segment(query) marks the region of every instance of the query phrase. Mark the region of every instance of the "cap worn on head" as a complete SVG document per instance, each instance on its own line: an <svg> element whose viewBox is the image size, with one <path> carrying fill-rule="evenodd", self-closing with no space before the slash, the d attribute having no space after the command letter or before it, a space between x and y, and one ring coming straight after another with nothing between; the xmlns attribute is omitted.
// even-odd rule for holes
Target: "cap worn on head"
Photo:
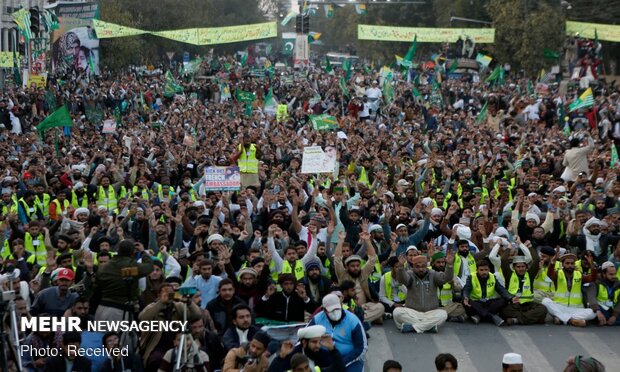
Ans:
<svg viewBox="0 0 620 372"><path fill-rule="evenodd" d="M337 309L342 309L342 304L341 306L340 300L338 296L334 294L328 294L323 298L322 303L323 308L328 312L330 312Z"/></svg>

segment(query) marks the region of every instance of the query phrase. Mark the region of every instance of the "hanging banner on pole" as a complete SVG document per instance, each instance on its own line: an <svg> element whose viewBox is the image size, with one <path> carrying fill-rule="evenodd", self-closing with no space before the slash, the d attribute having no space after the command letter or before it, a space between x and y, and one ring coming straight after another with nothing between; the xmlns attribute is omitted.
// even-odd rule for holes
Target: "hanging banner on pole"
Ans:
<svg viewBox="0 0 620 372"><path fill-rule="evenodd" d="M307 65L309 58L309 47L307 35L303 34L301 35L297 35L295 44L294 49L294 62L295 66L302 65Z"/></svg>
<svg viewBox="0 0 620 372"><path fill-rule="evenodd" d="M93 19L99 19L99 7L98 2L68 3L62 2L58 2L56 6L49 10L54 11L59 20L59 28L52 33L52 64L55 71L69 72L72 71L84 71L89 75L94 74L99 75L99 41L92 26Z"/></svg>
<svg viewBox="0 0 620 372"><path fill-rule="evenodd" d="M591 39L595 39L595 33L599 40L615 42L620 42L620 26L616 25L603 24L568 21L566 21L566 34L572 36L578 33L580 37Z"/></svg>
<svg viewBox="0 0 620 372"><path fill-rule="evenodd" d="M358 40L392 41L411 42L417 35L417 42L435 42L433 43L448 42L453 43L457 41L460 36L462 39L471 38L476 44L485 43L493 43L495 35L495 28L439 28L405 27L381 26L358 24Z"/></svg>
<svg viewBox="0 0 620 372"><path fill-rule="evenodd" d="M102 21L101 20L93 19L93 27L95 28L96 34L99 39L108 38L123 37L139 35L147 33L146 31Z"/></svg>

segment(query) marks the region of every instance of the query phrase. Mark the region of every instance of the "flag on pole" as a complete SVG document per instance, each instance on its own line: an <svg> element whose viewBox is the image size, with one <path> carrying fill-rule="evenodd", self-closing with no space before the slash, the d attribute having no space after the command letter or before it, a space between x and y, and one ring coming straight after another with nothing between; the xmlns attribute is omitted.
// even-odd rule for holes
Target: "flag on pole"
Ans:
<svg viewBox="0 0 620 372"><path fill-rule="evenodd" d="M64 105L55 111L44 120L36 127L39 132L50 128L59 127L72 127L73 124L72 119L66 106Z"/></svg>
<svg viewBox="0 0 620 372"><path fill-rule="evenodd" d="M391 78L386 78L385 80L384 78L383 91L383 95L386 99L387 102L390 102L394 100L394 94L393 87L391 82Z"/></svg>
<svg viewBox="0 0 620 372"><path fill-rule="evenodd" d="M418 99L422 99L420 98L422 97L420 92L419 92L415 86L412 89L413 96Z"/></svg>
<svg viewBox="0 0 620 372"><path fill-rule="evenodd" d="M298 13L292 11L288 13L281 22L281 26L286 26L292 19L298 15Z"/></svg>
<svg viewBox="0 0 620 372"><path fill-rule="evenodd" d="M27 9L23 8L11 14L11 16L18 27L20 31L28 42L32 37L31 25L30 18L30 13Z"/></svg>
<svg viewBox="0 0 620 372"><path fill-rule="evenodd" d="M458 60L455 59L447 71L448 74L454 73L458 67Z"/></svg>
<svg viewBox="0 0 620 372"><path fill-rule="evenodd" d="M486 82L494 82L500 78L500 74L501 74L500 70L501 70L500 66L498 65L488 77L487 76Z"/></svg>
<svg viewBox="0 0 620 372"><path fill-rule="evenodd" d="M345 72L345 78L347 81L351 79L351 63L349 59L344 59L342 63L342 67Z"/></svg>
<svg viewBox="0 0 620 372"><path fill-rule="evenodd" d="M414 35L414 39L411 45L406 54L403 58L404 60L409 62L411 67L411 64L415 56L417 49L417 35L418 34Z"/></svg>
<svg viewBox="0 0 620 372"><path fill-rule="evenodd" d="M493 58L487 55L481 54L483 53L478 53L476 57L476 62L477 62L485 67L488 67L491 62L493 59Z"/></svg>
<svg viewBox="0 0 620 372"><path fill-rule="evenodd" d="M488 100L483 106L481 109L481 110L476 119L476 123L478 124L481 123L486 120L487 114Z"/></svg>
<svg viewBox="0 0 620 372"><path fill-rule="evenodd" d="M268 114L273 115L275 115L277 107L277 102L274 97L273 94L273 90L270 86L270 88L265 98L263 104L263 111Z"/></svg>
<svg viewBox="0 0 620 372"><path fill-rule="evenodd" d="M164 96L169 98L174 96L174 95L178 93L183 92L183 87L178 84L175 80L170 70L168 70L165 75L165 81L163 87L163 92Z"/></svg>
<svg viewBox="0 0 620 372"><path fill-rule="evenodd" d="M325 69L326 73L331 74L333 71L333 69L330 62L328 57L326 55L325 60Z"/></svg>
<svg viewBox="0 0 620 372"><path fill-rule="evenodd" d="M350 95L344 79L344 77L340 77L339 81L339 85L341 89L342 94L347 97L350 97Z"/></svg>
<svg viewBox="0 0 620 372"><path fill-rule="evenodd" d="M571 132L570 126L568 121L565 121L565 124L563 128L563 134L567 137L569 137Z"/></svg>
<svg viewBox="0 0 620 372"><path fill-rule="evenodd" d="M583 92L581 96L579 98L569 105L569 111L572 112L579 109L588 108L593 106L594 102L593 93L591 88L588 88L587 90Z"/></svg>
<svg viewBox="0 0 620 372"><path fill-rule="evenodd" d="M366 6L365 4L356 4L355 7L357 14L361 15L365 15L367 13Z"/></svg>
<svg viewBox="0 0 620 372"><path fill-rule="evenodd" d="M611 148L611 162L610 166L612 169L620 167L620 164L618 154L616 147L614 143L612 143Z"/></svg>
<svg viewBox="0 0 620 372"><path fill-rule="evenodd" d="M248 58L248 54L247 52L245 53L241 56L241 66L244 67L247 63Z"/></svg>
<svg viewBox="0 0 620 372"><path fill-rule="evenodd" d="M249 102L250 102L254 101L255 97L255 95L251 92L245 91L238 89L237 89L235 93L236 97L238 101Z"/></svg>
<svg viewBox="0 0 620 372"><path fill-rule="evenodd" d="M52 11L48 10L44 10L42 13L42 18L43 24L47 32L50 32L59 28L59 21L57 17Z"/></svg>

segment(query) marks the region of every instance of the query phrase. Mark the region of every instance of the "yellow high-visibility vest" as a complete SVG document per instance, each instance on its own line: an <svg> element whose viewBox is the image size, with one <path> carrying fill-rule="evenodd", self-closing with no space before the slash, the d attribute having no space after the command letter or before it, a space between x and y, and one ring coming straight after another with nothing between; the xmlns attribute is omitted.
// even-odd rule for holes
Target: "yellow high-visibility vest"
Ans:
<svg viewBox="0 0 620 372"><path fill-rule="evenodd" d="M384 274L384 288L386 295L386 296L389 300L393 301L392 292L392 273L391 271ZM400 300L400 301L404 301L406 297L406 294L402 291L400 290L400 286L399 284L397 295Z"/></svg>
<svg viewBox="0 0 620 372"><path fill-rule="evenodd" d="M523 281L524 281L522 291L519 297L519 302L521 304L533 301L533 295L529 274L527 271L524 276ZM511 276L508 288L508 292L514 296L518 294L519 290L519 279L517 273L513 272Z"/></svg>
<svg viewBox="0 0 620 372"><path fill-rule="evenodd" d="M573 308L583 308L582 287L582 275L578 270L573 271L572 284L570 291L568 289L567 279L563 269L557 272L557 286L554 297L554 302L566 306Z"/></svg>
<svg viewBox="0 0 620 372"><path fill-rule="evenodd" d="M245 148L240 144L239 147L241 154L238 160L238 164L241 173L254 173L252 174L258 173L258 165L259 163L256 157L256 146L253 144L251 144L249 151L246 152Z"/></svg>
<svg viewBox="0 0 620 372"><path fill-rule="evenodd" d="M470 295L471 300L477 301L482 299L482 291L481 284L475 271L471 276L472 288ZM498 297L494 287L496 282L494 274L489 274L489 276L486 285L486 295L485 299L493 299Z"/></svg>

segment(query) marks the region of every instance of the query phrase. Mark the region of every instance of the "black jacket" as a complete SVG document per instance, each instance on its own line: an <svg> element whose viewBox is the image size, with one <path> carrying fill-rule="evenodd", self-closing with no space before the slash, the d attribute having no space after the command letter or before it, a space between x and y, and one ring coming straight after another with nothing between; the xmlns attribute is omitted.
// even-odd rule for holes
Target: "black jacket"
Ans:
<svg viewBox="0 0 620 372"><path fill-rule="evenodd" d="M207 304L206 308L209 312L214 322L215 327L217 330L219 335L223 335L227 328L233 326L232 321L232 316L231 311L234 306L238 304L246 304L243 300L236 296L234 296L229 304L226 304L219 295Z"/></svg>
<svg viewBox="0 0 620 372"><path fill-rule="evenodd" d="M312 314L319 306L319 304L311 299L305 303L294 291L290 297L286 297L282 292L277 292L265 301L262 296L256 308L257 315L268 319L287 322L303 322L305 318L304 313L305 311Z"/></svg>
<svg viewBox="0 0 620 372"><path fill-rule="evenodd" d="M240 342L238 333L236 331L236 327L233 326L228 328L225 332L222 338L224 347L228 350L240 347ZM255 326L251 325L248 330L248 334L247 336L248 342L252 340L256 332L260 330Z"/></svg>
<svg viewBox="0 0 620 372"><path fill-rule="evenodd" d="M345 371L346 369L340 353L335 347L333 352L321 347L318 357L312 360L316 366L320 367L322 372L336 372ZM289 370L291 369L290 360L292 356L298 353L303 353L301 342L295 346L295 348L283 360L278 354L271 363L268 372L279 372Z"/></svg>

